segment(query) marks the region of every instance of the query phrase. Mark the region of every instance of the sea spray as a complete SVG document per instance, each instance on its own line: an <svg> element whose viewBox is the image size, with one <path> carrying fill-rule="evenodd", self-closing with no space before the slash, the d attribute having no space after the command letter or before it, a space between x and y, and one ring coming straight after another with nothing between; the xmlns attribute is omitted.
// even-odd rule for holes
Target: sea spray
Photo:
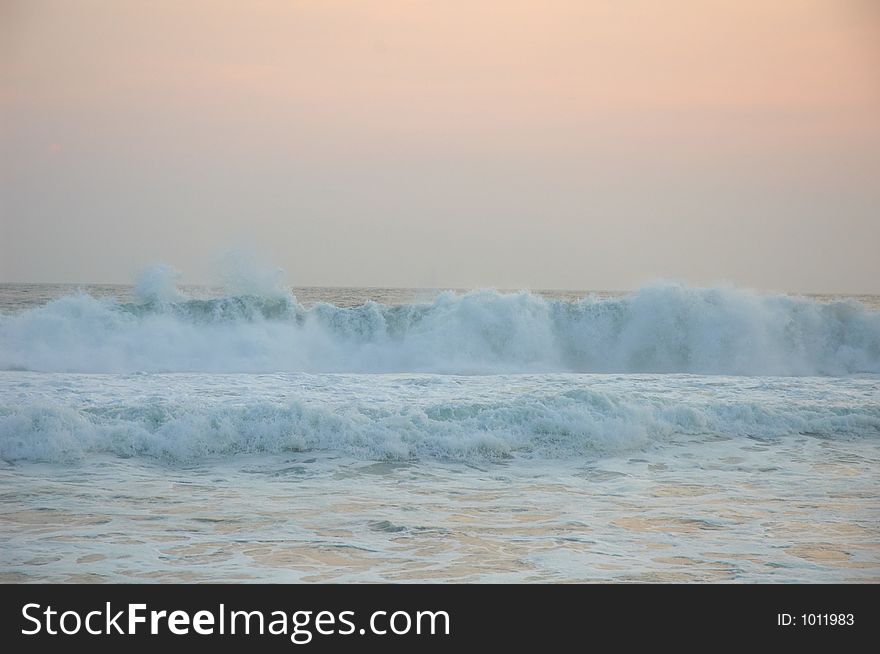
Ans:
<svg viewBox="0 0 880 654"><path fill-rule="evenodd" d="M125 304L78 293L14 315L0 316L0 369L73 372L197 371L212 372L416 372L486 374L526 372L681 373L745 375L842 375L880 372L880 314L854 301L823 302L785 295L764 295L732 288L701 289L672 284L650 286L632 294L613 298L588 297L576 302L546 299L526 292L507 294L490 291L439 294L432 302L391 306L371 302L349 309L321 303L307 309L277 285L262 295L234 295L213 299L178 298L166 277L141 302Z"/></svg>
<svg viewBox="0 0 880 654"><path fill-rule="evenodd" d="M177 283L181 276L180 272L168 264L159 263L153 265L141 272L135 284L135 294L144 303L154 302L163 303L181 302L187 298L177 289Z"/></svg>
<svg viewBox="0 0 880 654"><path fill-rule="evenodd" d="M219 256L214 263L214 274L220 286L233 296L243 296L260 297L268 299L294 299L289 289L284 286L284 269L264 264L256 254L246 249L239 249L228 250Z"/></svg>

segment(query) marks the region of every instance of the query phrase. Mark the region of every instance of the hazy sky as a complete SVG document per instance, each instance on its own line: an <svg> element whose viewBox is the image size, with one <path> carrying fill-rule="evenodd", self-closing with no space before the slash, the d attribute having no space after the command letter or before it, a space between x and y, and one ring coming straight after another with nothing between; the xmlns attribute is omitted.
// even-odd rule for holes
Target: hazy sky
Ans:
<svg viewBox="0 0 880 654"><path fill-rule="evenodd" d="M183 281L206 281L215 254L241 242L263 252L296 285L474 286L627 289L660 276L704 285L720 281L780 290L880 292L880 3L870 0L588 0L187 1L0 0L0 281L128 281L139 268L160 259L184 271Z"/></svg>

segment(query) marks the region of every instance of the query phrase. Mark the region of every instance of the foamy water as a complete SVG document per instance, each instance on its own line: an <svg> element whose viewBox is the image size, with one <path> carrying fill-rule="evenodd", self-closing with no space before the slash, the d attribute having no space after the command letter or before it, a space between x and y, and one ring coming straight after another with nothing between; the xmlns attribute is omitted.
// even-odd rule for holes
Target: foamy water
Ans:
<svg viewBox="0 0 880 654"><path fill-rule="evenodd" d="M682 373L749 375L836 375L880 372L880 314L849 298L825 302L779 295L761 295L732 288L695 289L677 285L658 285L621 297L590 296L574 302L524 293L499 293L495 291L442 292L429 302L388 305L370 301L351 308L320 302L307 309L283 288L262 294L189 299L160 280L150 278L139 287L143 295L138 301L123 303L78 292L16 314L0 316L0 369L53 372L355 372L364 373L415 372L480 374L533 372Z"/></svg>
<svg viewBox="0 0 880 654"><path fill-rule="evenodd" d="M10 580L433 580L532 581L545 580L880 581L880 317L875 298L808 298L660 284L632 294L454 292L304 289L293 296L270 273L238 292L177 287L173 270L158 268L133 288L0 287L0 494L0 575Z"/></svg>

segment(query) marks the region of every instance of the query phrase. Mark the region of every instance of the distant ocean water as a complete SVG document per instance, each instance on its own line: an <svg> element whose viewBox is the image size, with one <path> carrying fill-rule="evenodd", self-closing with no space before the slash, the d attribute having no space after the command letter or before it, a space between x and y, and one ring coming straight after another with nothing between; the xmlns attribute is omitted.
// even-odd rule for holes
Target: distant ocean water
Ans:
<svg viewBox="0 0 880 654"><path fill-rule="evenodd" d="M237 288L178 287L160 270L136 286L0 285L0 580L375 580L550 581L583 580L777 581L880 581L880 299L874 296L796 296L662 284L631 293L565 291L513 292L410 289L288 289L272 285Z"/></svg>

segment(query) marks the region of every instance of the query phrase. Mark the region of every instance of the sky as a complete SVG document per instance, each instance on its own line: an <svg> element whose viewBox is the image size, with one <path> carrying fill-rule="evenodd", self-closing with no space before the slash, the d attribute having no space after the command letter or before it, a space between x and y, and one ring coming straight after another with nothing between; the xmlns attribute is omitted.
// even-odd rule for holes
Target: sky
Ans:
<svg viewBox="0 0 880 654"><path fill-rule="evenodd" d="M183 271L182 282L208 283L217 252L244 246L285 270L292 285L630 289L660 278L704 286L725 282L769 291L880 293L880 4L871 0L453 0L252 0L0 0L0 281L126 282L151 262L164 261Z"/></svg>

